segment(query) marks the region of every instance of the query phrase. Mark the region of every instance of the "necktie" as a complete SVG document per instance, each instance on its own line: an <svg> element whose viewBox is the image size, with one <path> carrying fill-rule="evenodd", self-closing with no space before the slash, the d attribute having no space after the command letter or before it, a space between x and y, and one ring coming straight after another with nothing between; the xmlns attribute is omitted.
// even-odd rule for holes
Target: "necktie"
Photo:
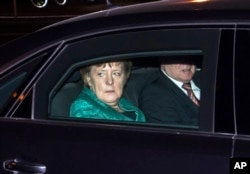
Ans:
<svg viewBox="0 0 250 174"><path fill-rule="evenodd" d="M182 89L183 87L187 92L190 99L198 106L199 106L199 101L194 94L193 89L192 91L191 84L189 83L185 83L182 85Z"/></svg>

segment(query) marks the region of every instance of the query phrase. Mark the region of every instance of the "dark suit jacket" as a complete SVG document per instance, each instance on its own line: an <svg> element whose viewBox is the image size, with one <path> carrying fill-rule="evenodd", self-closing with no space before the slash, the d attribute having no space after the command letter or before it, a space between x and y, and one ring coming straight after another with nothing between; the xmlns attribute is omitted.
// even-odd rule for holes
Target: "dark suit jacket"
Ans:
<svg viewBox="0 0 250 174"><path fill-rule="evenodd" d="M152 82L152 83L145 87L141 94L139 102L139 106L142 110L146 116L147 122L156 123L161 123L181 125L185 125L198 126L198 108L182 90L160 71L157 79ZM198 86L196 82L197 87Z"/></svg>

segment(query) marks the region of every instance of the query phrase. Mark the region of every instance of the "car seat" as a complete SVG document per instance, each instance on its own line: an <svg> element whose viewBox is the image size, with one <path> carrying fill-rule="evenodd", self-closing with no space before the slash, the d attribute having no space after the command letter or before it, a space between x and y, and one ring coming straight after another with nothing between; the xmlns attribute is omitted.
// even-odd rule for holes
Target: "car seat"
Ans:
<svg viewBox="0 0 250 174"><path fill-rule="evenodd" d="M124 89L123 96L130 101L136 106L138 107L139 103L139 99L142 91L145 86L150 83L155 79L157 78L157 73L158 75L159 68L138 68L140 69L133 70L129 79L128 80Z"/></svg>
<svg viewBox="0 0 250 174"><path fill-rule="evenodd" d="M55 117L53 116L59 117L57 116L63 117L67 117L69 116L70 106L74 99L78 96L80 92L83 88L83 84L80 73L79 71L76 71L69 77L67 81L59 90L51 99L50 116Z"/></svg>

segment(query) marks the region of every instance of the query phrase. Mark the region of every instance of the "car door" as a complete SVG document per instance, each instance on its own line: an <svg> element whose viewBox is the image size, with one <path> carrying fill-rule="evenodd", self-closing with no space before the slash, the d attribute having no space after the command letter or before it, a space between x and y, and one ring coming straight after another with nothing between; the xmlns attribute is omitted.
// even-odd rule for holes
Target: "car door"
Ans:
<svg viewBox="0 0 250 174"><path fill-rule="evenodd" d="M131 27L127 26L115 26L89 34L82 34L76 37L66 39L51 50L48 56L37 69L36 74L29 82L27 87L22 89L27 92L24 101L17 101L10 107L6 106L4 113L6 118L1 118L0 123L1 140L0 161L12 160L17 158L25 159L25 163L14 163L21 166L20 170L26 170L22 167L37 164L46 166L46 173L159 173L229 173L229 161L232 151L232 138L234 134L233 120L230 116L227 123L221 123L223 109L218 109L221 97L227 94L219 91L219 82L216 78L217 62L227 56L232 57L231 53L225 50L233 50L233 42L234 34L233 25L227 24L223 25L201 24L172 25L163 23L144 24ZM117 59L129 59L134 60L140 58L142 64L144 59L154 65L155 56L163 56L171 54L192 54L197 52L202 55L202 65L201 86L202 94L201 106L199 110L199 127L183 127L175 125L140 123L130 123L118 121L88 120L71 119L67 117L51 117L51 105L53 98L69 78L72 73L82 66L105 60ZM228 96L230 101L222 107L226 108L232 104L230 96ZM1 173L6 172L1 168ZM8 81L8 77L2 79Z"/></svg>

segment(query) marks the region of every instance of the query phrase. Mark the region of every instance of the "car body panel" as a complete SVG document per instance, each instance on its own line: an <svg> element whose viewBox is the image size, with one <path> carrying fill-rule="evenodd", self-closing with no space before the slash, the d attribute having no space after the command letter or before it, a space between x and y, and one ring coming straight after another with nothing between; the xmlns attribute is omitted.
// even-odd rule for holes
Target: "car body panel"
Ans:
<svg viewBox="0 0 250 174"><path fill-rule="evenodd" d="M30 159L29 158L33 157L35 161L46 164L47 169L47 173L75 173L79 172L94 173L102 172L117 173L164 173L168 172L173 173L179 173L186 171L189 173L213 173L215 170L221 173L228 173L229 167L229 161L232 146L231 135L213 135L189 133L164 130L165 133L152 129L147 131L144 129L141 130L136 127L134 131L130 126L126 127L98 125L90 124L82 125L78 123L73 123L69 124L65 123L56 123L52 124L44 122L24 121L11 121L10 125L7 121L3 121L0 126L2 134L3 144L9 148L1 151L1 160L6 159L13 158L17 156ZM13 145L13 141L18 142Z"/></svg>
<svg viewBox="0 0 250 174"><path fill-rule="evenodd" d="M238 94L235 88L235 69L234 62L239 57L243 58L248 54L246 46L244 55L238 45L248 32L241 34L241 30L249 30L250 12L247 3L242 5L244 1L220 1L211 1L200 3L177 1L161 1L143 4L116 8L70 19L44 28L27 36L3 45L0 49L1 53L0 65L0 89L1 95L8 94L6 98L0 99L1 112L0 125L1 139L0 162L17 158L22 158L44 164L47 168L47 173L161 173L202 173L206 174L215 173L225 174L229 173L229 162L231 157L249 157L249 136L239 134L237 118L244 118L236 109L235 98ZM153 57L175 54L185 54L201 53L203 57L201 86L203 98L199 113L199 128L190 128L171 126L166 124L134 123L81 119L77 120L66 117L52 117L50 107L54 97L77 69L83 66L107 60L130 58L141 65L154 66L157 60ZM233 85L226 89L227 80ZM6 172L0 169L1 174ZM228 2L223 6L223 2ZM248 43L247 39L244 43Z"/></svg>

